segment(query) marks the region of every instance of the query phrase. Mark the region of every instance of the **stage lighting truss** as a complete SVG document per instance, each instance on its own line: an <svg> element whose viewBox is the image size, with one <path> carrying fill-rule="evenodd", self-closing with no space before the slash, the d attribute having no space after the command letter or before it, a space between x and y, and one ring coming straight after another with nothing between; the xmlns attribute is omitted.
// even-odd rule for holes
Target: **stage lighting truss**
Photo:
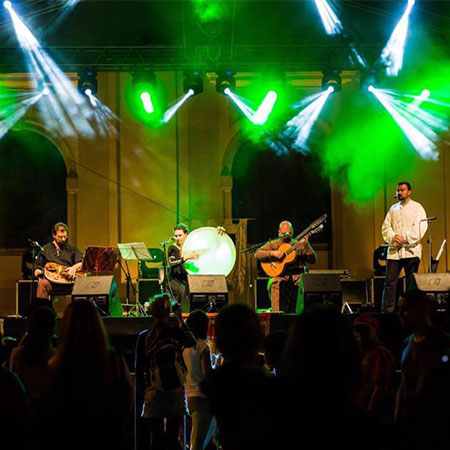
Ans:
<svg viewBox="0 0 450 450"><path fill-rule="evenodd" d="M323 70L322 85L322 90L327 91L330 87L334 89L333 90L332 92L336 92L341 90L342 86L342 82L340 74L342 72L339 70L325 70L324 72Z"/></svg>
<svg viewBox="0 0 450 450"><path fill-rule="evenodd" d="M87 96L96 95L98 86L96 77L98 73L94 70L90 69L83 69L78 72L78 88L79 92Z"/></svg>
<svg viewBox="0 0 450 450"><path fill-rule="evenodd" d="M185 94L189 93L192 89L193 93L192 96L199 94L203 92L203 79L201 71L184 71L183 89Z"/></svg>
<svg viewBox="0 0 450 450"><path fill-rule="evenodd" d="M236 85L236 81L234 76L235 74L233 71L229 70L228 71L224 71L220 72L217 73L216 84L216 91L222 94L227 95L224 91L228 88L232 93L235 89Z"/></svg>

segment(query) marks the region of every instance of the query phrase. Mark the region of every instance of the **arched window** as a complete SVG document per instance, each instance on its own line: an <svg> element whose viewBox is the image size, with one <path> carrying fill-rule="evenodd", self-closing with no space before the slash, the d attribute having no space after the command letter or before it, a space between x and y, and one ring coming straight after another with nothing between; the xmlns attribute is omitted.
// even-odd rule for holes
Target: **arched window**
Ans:
<svg viewBox="0 0 450 450"><path fill-rule="evenodd" d="M328 214L329 219L324 231L314 237L314 241L331 245L331 194L329 180L321 175L319 162L312 152L306 155L296 152L278 155L273 150L257 148L249 141L243 141L239 147L234 159L232 167L233 183L232 197L233 207L233 217L240 218L255 218L248 224L248 240L251 245L276 236L278 225L282 220L289 220L294 224L296 235L324 213Z"/></svg>
<svg viewBox="0 0 450 450"><path fill-rule="evenodd" d="M27 239L38 240L41 244L49 241L51 237L51 226L58 221L67 221L66 169L63 158L57 148L46 138L38 134L27 131L10 131L0 141L0 248L23 248L27 246Z"/></svg>

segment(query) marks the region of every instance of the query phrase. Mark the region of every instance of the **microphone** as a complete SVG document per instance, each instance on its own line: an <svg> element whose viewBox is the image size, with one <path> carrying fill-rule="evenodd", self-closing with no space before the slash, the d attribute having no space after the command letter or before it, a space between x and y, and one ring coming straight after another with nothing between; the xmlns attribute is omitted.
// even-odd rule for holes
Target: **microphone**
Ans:
<svg viewBox="0 0 450 450"><path fill-rule="evenodd" d="M393 197L394 199L398 199L398 194L397 191Z"/></svg>
<svg viewBox="0 0 450 450"><path fill-rule="evenodd" d="M29 239L28 240L28 241L31 245L33 247L38 248L42 251L44 251L43 247L36 241Z"/></svg>
<svg viewBox="0 0 450 450"><path fill-rule="evenodd" d="M170 237L169 239L159 244L162 246L163 246L171 242L175 241L175 238L174 237Z"/></svg>
<svg viewBox="0 0 450 450"><path fill-rule="evenodd" d="M425 219L422 219L421 222L428 221L426 222L430 222L433 221L437 219L437 216L432 216Z"/></svg>

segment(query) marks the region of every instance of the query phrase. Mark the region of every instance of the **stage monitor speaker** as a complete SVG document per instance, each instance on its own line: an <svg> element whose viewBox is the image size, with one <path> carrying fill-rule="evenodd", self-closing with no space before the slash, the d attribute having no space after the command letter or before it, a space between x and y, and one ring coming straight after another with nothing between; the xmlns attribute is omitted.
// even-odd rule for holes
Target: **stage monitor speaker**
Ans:
<svg viewBox="0 0 450 450"><path fill-rule="evenodd" d="M101 315L106 316L116 315L114 312L115 308L113 307L112 300L114 296L114 291L115 283L113 279L113 275L108 275L106 276L97 276L77 277L75 281L72 293L72 301L83 300L89 300L97 307Z"/></svg>
<svg viewBox="0 0 450 450"><path fill-rule="evenodd" d="M342 306L342 287L340 277L338 274L305 274L301 278L300 287L303 291L303 294L305 309L313 306L317 304L329 304L341 308Z"/></svg>
<svg viewBox="0 0 450 450"><path fill-rule="evenodd" d="M201 308L209 312L219 311L228 301L228 290L225 276L221 275L188 275L188 279L190 300L190 308L192 310Z"/></svg>
<svg viewBox="0 0 450 450"><path fill-rule="evenodd" d="M138 293L139 301L142 305L146 302L150 302L153 297L161 293L161 286L158 279L138 279Z"/></svg>
<svg viewBox="0 0 450 450"><path fill-rule="evenodd" d="M426 273L422 274L413 274L409 288L411 290L418 290L426 293L432 304L433 309L448 309L448 306L450 298L450 273Z"/></svg>
<svg viewBox="0 0 450 450"><path fill-rule="evenodd" d="M16 280L16 316L26 317L30 304L30 292L32 284L31 280ZM34 293L33 298L36 294L36 290L38 282L36 279L34 282Z"/></svg>

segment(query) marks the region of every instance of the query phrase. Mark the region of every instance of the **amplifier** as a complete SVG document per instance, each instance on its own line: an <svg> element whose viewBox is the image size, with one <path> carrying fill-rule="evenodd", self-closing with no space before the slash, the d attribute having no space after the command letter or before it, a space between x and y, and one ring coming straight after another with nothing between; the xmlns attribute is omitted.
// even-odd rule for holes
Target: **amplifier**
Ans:
<svg viewBox="0 0 450 450"><path fill-rule="evenodd" d="M225 276L221 275L188 275L188 279L190 300L190 308L191 310L202 308L209 311L219 310L221 308L228 302L228 290Z"/></svg>
<svg viewBox="0 0 450 450"><path fill-rule="evenodd" d="M28 309L30 305L30 292L32 284L32 280L16 280L16 315L19 316L26 317ZM35 279L34 284L33 298L36 294L37 283L39 283Z"/></svg>
<svg viewBox="0 0 450 450"><path fill-rule="evenodd" d="M450 299L450 273L426 273L422 274L414 274L409 287L410 290L416 289L426 293L431 303L431 308L438 310L447 310Z"/></svg>
<svg viewBox="0 0 450 450"><path fill-rule="evenodd" d="M109 275L105 276L97 276L77 277L75 281L72 293L72 301L83 300L88 300L95 304L101 315L108 316L112 315L111 306L111 301L113 294L115 283L113 285L113 275Z"/></svg>
<svg viewBox="0 0 450 450"><path fill-rule="evenodd" d="M319 303L331 304L337 307L341 308L342 304L342 289L340 275L338 274L308 274L301 276L300 288L303 292L304 303L305 309Z"/></svg>

